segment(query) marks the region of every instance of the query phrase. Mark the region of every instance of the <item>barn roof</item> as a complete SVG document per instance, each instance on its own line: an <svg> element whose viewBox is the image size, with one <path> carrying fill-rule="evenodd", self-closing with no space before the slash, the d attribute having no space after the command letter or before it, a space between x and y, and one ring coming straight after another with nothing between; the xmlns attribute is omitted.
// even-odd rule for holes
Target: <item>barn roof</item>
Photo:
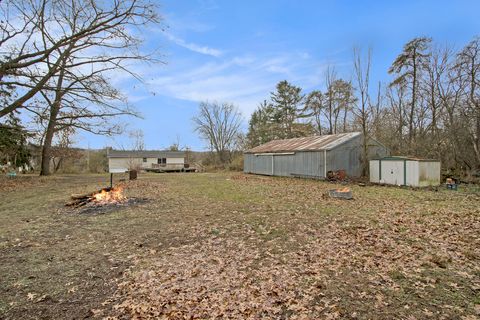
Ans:
<svg viewBox="0 0 480 320"><path fill-rule="evenodd" d="M328 135L314 136L281 140L274 140L246 151L245 153L274 153L283 152L306 151L330 150L348 141L361 135L361 132L351 132L349 133L344 133Z"/></svg>
<svg viewBox="0 0 480 320"><path fill-rule="evenodd" d="M144 150L140 151L124 150L118 150L108 149L107 154L107 158L162 158L166 157L177 158L181 158L185 156L185 153L182 151L171 151L167 150L163 151L153 150Z"/></svg>

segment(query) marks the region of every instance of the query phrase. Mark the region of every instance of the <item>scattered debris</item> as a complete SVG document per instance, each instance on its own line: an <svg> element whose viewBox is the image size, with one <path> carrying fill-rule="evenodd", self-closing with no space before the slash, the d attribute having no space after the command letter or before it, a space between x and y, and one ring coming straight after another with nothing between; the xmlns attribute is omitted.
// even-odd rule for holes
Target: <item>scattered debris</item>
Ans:
<svg viewBox="0 0 480 320"><path fill-rule="evenodd" d="M447 178L446 181L446 185L447 189L454 190L458 190L458 185L456 179L451 178Z"/></svg>
<svg viewBox="0 0 480 320"><path fill-rule="evenodd" d="M344 170L339 170L337 171L328 171L327 174L327 179L330 181L345 181L346 177L346 171Z"/></svg>

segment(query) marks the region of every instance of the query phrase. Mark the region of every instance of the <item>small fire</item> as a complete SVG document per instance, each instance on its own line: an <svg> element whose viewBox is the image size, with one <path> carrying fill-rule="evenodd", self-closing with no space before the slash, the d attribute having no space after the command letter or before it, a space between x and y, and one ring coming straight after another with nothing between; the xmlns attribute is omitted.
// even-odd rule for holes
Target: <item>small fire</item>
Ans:
<svg viewBox="0 0 480 320"><path fill-rule="evenodd" d="M123 193L123 187L121 186L117 186L109 190L104 189L100 192L93 195L94 199L94 201L102 203L121 202L125 200L126 200L126 196Z"/></svg>
<svg viewBox="0 0 480 320"><path fill-rule="evenodd" d="M341 189L337 189L336 192L345 193L351 192L349 191L351 190L347 187L345 187Z"/></svg>

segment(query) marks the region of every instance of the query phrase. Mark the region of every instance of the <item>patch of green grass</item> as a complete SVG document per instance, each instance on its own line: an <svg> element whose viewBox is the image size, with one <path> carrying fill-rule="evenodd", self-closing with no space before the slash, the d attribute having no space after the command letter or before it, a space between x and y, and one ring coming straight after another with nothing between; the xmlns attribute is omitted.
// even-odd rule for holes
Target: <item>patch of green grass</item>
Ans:
<svg viewBox="0 0 480 320"><path fill-rule="evenodd" d="M405 280L406 278L404 274L400 271L396 270L393 270L388 273L391 278L396 281L398 281Z"/></svg>
<svg viewBox="0 0 480 320"><path fill-rule="evenodd" d="M217 236L221 234L220 230L213 228L215 229L213 229L209 232L213 235Z"/></svg>
<svg viewBox="0 0 480 320"><path fill-rule="evenodd" d="M0 300L0 314L5 314L8 310L9 308L10 310L10 306L8 302L1 299Z"/></svg>

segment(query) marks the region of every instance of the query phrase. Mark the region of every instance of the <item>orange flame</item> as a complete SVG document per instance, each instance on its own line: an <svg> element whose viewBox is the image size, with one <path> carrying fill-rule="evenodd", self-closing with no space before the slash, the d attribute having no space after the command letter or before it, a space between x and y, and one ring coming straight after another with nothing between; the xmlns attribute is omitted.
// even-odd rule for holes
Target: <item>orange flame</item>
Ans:
<svg viewBox="0 0 480 320"><path fill-rule="evenodd" d="M115 187L109 191L105 190L103 190L99 193L94 194L95 200L97 202L105 203L114 202L120 202L126 200L126 198L123 194L123 187L121 186L117 186Z"/></svg>
<svg viewBox="0 0 480 320"><path fill-rule="evenodd" d="M350 189L347 187L345 187L341 189L337 189L336 192L345 193L350 192Z"/></svg>

